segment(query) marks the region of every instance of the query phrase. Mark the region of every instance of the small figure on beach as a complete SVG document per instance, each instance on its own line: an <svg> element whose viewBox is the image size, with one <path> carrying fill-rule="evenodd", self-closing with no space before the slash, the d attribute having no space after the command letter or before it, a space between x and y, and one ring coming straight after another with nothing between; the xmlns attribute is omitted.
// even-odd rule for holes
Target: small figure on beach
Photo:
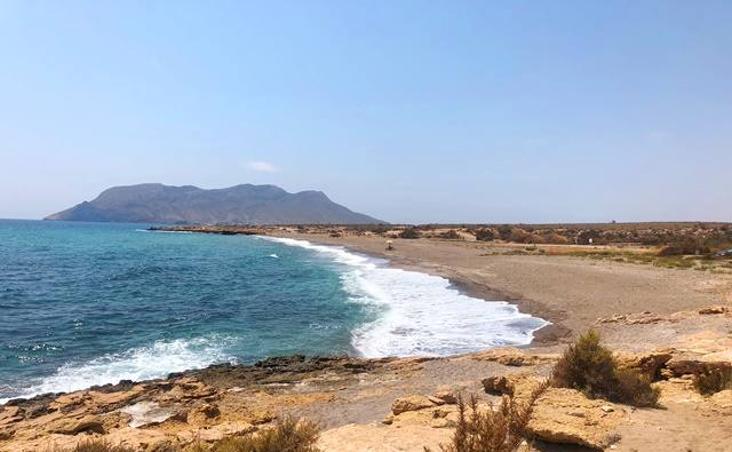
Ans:
<svg viewBox="0 0 732 452"><path fill-rule="evenodd" d="M394 250L393 243L391 240L387 240L386 245L387 243L386 250L389 251Z"/></svg>

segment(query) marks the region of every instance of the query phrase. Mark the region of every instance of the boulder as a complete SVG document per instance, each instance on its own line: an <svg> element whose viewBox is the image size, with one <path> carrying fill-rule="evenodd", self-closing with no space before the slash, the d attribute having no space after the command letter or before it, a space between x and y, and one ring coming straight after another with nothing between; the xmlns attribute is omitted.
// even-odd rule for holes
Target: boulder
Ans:
<svg viewBox="0 0 732 452"><path fill-rule="evenodd" d="M396 399L392 404L392 412L394 415L398 415L404 412L415 411L435 406L435 404L428 397L421 395L410 395Z"/></svg>
<svg viewBox="0 0 732 452"><path fill-rule="evenodd" d="M535 438L549 443L577 445L594 449L603 449L608 447L620 438L615 429L625 415L625 410L618 406L599 399L595 400L588 399L581 392L569 389L555 388L549 388L537 400L532 413L531 419L527 427L528 433Z"/></svg>
<svg viewBox="0 0 732 452"><path fill-rule="evenodd" d="M482 382L485 392L494 395L505 395L514 397L519 401L529 397L543 382L543 380L529 373L518 373L504 376L492 376L482 380Z"/></svg>

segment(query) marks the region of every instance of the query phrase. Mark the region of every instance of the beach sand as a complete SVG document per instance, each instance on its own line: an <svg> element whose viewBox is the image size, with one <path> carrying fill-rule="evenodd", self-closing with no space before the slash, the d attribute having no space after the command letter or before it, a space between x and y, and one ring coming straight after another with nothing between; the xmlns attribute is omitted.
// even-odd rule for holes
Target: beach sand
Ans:
<svg viewBox="0 0 732 452"><path fill-rule="evenodd" d="M388 259L391 265L401 268L415 270L445 277L466 293L483 299L508 301L519 306L521 311L549 320L553 324L536 333L536 343L552 342L592 327L596 320L614 315L647 311L662 315L712 305L732 302L732 275L690 270L662 268L643 264L622 263L572 256L496 254L489 243L432 239L391 239L394 250L386 251L386 240L382 237L345 234L341 237L332 237L325 233L296 233L274 230L270 235L286 237L330 245L344 246L354 251Z"/></svg>

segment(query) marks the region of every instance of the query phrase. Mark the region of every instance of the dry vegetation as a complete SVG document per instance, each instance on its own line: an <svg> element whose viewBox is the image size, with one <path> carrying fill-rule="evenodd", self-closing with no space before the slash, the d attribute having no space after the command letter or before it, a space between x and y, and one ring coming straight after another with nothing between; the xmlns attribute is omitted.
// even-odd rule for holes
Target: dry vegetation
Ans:
<svg viewBox="0 0 732 452"><path fill-rule="evenodd" d="M732 368L724 367L722 368L709 368L704 371L697 374L694 379L694 387L703 395L711 395L726 389L732 389Z"/></svg>
<svg viewBox="0 0 732 452"><path fill-rule="evenodd" d="M639 406L656 406L660 394L657 389L651 386L652 378L634 369L620 369L613 356L611 351L600 344L599 334L591 330L579 337L577 341L569 346L554 368L551 382L554 386L579 390L591 398L602 398L610 401Z"/></svg>
<svg viewBox="0 0 732 452"><path fill-rule="evenodd" d="M461 395L458 400L458 410L459 416L456 428L450 443L441 446L442 452L510 452L515 451L528 435L526 429L531 417L534 405L539 396L546 390L547 384L543 384L534 390L528 399L522 403L511 397L504 395L499 405L491 405L485 409L481 409L475 396L471 396L467 404Z"/></svg>
<svg viewBox="0 0 732 452"><path fill-rule="evenodd" d="M274 426L257 432L241 436L228 437L209 445L204 443L198 443L183 449L179 447L171 446L159 452L318 452L316 445L319 436L320 428L316 423L308 420L299 420L289 417L276 421ZM111 445L102 440L90 440L82 443L75 447L71 452L134 452L131 448ZM60 452L58 449L53 452Z"/></svg>

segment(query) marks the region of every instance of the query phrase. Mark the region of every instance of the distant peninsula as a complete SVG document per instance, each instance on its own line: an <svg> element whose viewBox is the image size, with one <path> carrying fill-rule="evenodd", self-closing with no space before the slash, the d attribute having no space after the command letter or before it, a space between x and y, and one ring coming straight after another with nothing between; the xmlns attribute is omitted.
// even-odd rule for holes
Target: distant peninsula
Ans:
<svg viewBox="0 0 732 452"><path fill-rule="evenodd" d="M70 208L48 216L45 220L70 221L154 223L173 224L253 224L257 225L276 224L375 224L384 222L370 216L355 212L330 200L323 192L311 190L291 193L273 185L261 185L243 184L221 189L203 189L193 186L172 186L156 183L150 183L108 188L92 201L85 201Z"/></svg>

